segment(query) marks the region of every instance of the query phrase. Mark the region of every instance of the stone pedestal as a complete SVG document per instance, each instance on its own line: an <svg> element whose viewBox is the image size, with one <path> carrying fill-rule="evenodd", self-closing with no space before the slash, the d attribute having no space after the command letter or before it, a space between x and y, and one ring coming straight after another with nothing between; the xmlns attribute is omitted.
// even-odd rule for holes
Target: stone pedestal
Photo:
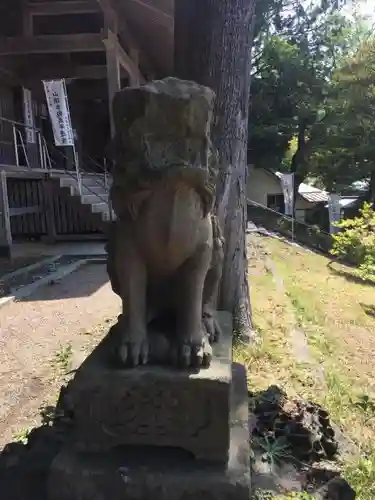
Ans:
<svg viewBox="0 0 375 500"><path fill-rule="evenodd" d="M220 314L220 322L225 336L214 350L214 357L211 367L198 373L181 372L159 367L144 367L131 370L122 370L111 367L110 354L116 332L107 338L85 362L70 385L64 398L73 418L72 440L53 462L49 483L49 500L186 500L190 499L221 500L250 500L250 478L247 387L244 367L231 363L232 332L230 315Z"/></svg>

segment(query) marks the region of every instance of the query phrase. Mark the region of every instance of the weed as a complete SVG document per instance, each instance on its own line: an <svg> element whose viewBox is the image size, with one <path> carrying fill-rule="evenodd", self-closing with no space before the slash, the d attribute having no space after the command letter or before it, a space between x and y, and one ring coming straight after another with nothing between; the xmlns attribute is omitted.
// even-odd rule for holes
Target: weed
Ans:
<svg viewBox="0 0 375 500"><path fill-rule="evenodd" d="M262 450L262 460L268 464L271 470L273 469L275 465L279 465L283 461L292 458L287 440L283 437L277 438L266 436L256 437L253 440L253 445L258 449Z"/></svg>
<svg viewBox="0 0 375 500"><path fill-rule="evenodd" d="M58 366L65 376L70 370L71 368L72 357L73 353L72 345L68 343L68 345L64 347L62 345L56 354L54 358L53 364Z"/></svg>
<svg viewBox="0 0 375 500"><path fill-rule="evenodd" d="M26 444L27 444L29 433L30 435L30 429L22 429L22 430L18 432L13 435L12 440L16 442L20 442L25 445Z"/></svg>

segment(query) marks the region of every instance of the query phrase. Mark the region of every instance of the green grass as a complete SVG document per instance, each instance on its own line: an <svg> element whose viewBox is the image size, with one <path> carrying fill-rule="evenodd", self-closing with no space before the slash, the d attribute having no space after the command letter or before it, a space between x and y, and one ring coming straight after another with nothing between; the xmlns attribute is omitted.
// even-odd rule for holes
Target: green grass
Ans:
<svg viewBox="0 0 375 500"><path fill-rule="evenodd" d="M253 496L253 500L314 500L314 497L309 494L305 492L292 492L288 494L284 495L279 495L275 496L274 493L265 491L256 491Z"/></svg>
<svg viewBox="0 0 375 500"><path fill-rule="evenodd" d="M275 383L291 395L299 395L313 400L327 408L333 420L342 427L346 435L357 444L364 458L360 462L343 464L343 473L351 485L356 489L358 500L375 500L375 380L373 366L375 347L375 317L373 313L375 301L374 288L353 279L353 271L322 256L287 244L275 239L254 236L251 243L250 274L251 295L254 323L264 342L249 349L238 345L235 350L235 358L249 367L249 388L254 391L265 389ZM311 358L311 364L297 360L290 333L295 326L305 333ZM273 262L277 273L277 280L270 273L267 263L270 258ZM284 283L282 289L277 284L280 280ZM317 376L317 370L321 368L322 376Z"/></svg>
<svg viewBox="0 0 375 500"><path fill-rule="evenodd" d="M16 442L21 442L22 444L26 444L28 440L28 437L30 433L31 429L23 429L16 433L12 436L12 440Z"/></svg>
<svg viewBox="0 0 375 500"><path fill-rule="evenodd" d="M58 367L61 372L65 375L71 370L71 366L73 353L73 349L71 344L60 347L56 353L52 363L53 365Z"/></svg>

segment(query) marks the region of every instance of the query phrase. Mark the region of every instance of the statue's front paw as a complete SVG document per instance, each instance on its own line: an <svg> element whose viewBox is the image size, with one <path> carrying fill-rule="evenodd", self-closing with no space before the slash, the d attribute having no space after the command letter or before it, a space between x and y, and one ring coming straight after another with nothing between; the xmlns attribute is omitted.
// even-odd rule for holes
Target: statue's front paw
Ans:
<svg viewBox="0 0 375 500"><path fill-rule="evenodd" d="M207 368L210 366L212 359L212 348L208 339L209 338L205 336L199 344L192 342L182 341L178 343L173 352L173 364L177 365L178 368L184 368L182 369L191 368L198 369L203 368Z"/></svg>
<svg viewBox="0 0 375 500"><path fill-rule="evenodd" d="M149 347L148 342L147 337L134 341L123 341L119 349L119 356L122 363L126 366L135 367L140 365L144 365L148 363L149 351Z"/></svg>

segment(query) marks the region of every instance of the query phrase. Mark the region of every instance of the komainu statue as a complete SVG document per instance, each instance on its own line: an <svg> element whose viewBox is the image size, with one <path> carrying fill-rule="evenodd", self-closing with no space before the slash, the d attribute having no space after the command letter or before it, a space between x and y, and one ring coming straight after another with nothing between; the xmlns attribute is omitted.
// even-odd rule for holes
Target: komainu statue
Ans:
<svg viewBox="0 0 375 500"><path fill-rule="evenodd" d="M223 255L223 241L218 222L212 213L218 167L217 158L210 140L210 130L215 95L209 88L173 78L168 78L136 88L125 88L116 95L113 104L116 133L111 147L115 163L111 193L112 207L117 217L111 228L108 244L108 270L113 290L122 298L123 310L116 326L121 332L120 359L126 365L135 366L148 363L150 351L150 322L165 320L169 362L183 368L208 366L211 359L211 345L217 338L220 332L213 313L213 308L221 275Z"/></svg>

